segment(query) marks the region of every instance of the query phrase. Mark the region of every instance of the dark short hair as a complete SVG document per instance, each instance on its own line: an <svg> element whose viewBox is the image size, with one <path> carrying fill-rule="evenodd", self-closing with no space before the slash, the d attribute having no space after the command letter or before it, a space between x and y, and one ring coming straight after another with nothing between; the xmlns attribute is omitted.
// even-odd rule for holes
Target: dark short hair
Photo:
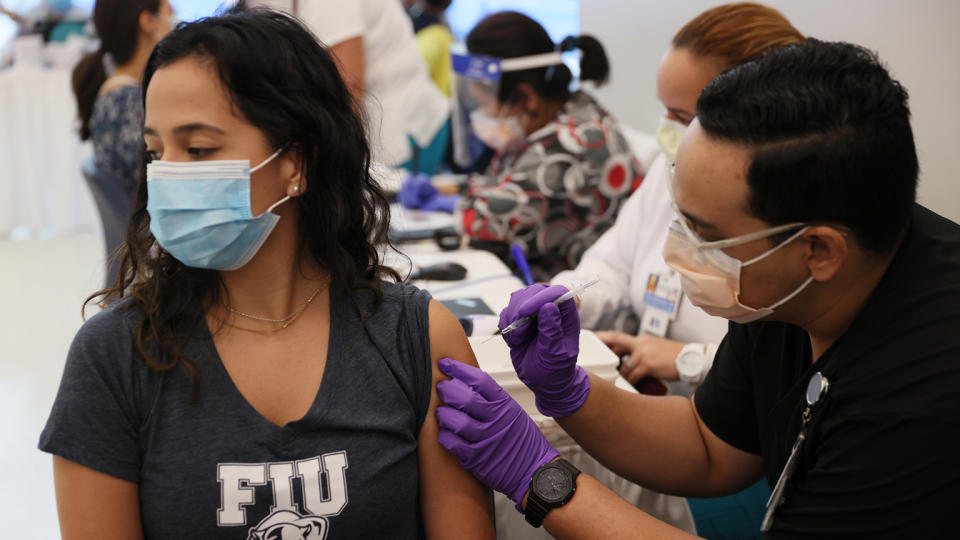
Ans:
<svg viewBox="0 0 960 540"><path fill-rule="evenodd" d="M907 226L916 194L918 163L910 122L907 91L890 75L874 53L854 44L808 40L801 44L775 50L758 59L726 71L705 88L697 102L697 117L704 131L712 138L751 146L753 150L747 177L749 190L748 211L768 223L807 222L832 223L848 227L865 250L885 254L894 248Z"/></svg>

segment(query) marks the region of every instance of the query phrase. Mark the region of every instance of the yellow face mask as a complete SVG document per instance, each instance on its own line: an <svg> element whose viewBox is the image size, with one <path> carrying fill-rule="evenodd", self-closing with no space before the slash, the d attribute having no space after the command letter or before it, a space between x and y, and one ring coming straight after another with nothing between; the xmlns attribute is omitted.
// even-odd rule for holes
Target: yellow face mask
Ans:
<svg viewBox="0 0 960 540"><path fill-rule="evenodd" d="M675 160L676 154L681 140L687 128L684 124L676 121L661 117L660 123L657 130L656 136L656 140L664 155L668 165Z"/></svg>

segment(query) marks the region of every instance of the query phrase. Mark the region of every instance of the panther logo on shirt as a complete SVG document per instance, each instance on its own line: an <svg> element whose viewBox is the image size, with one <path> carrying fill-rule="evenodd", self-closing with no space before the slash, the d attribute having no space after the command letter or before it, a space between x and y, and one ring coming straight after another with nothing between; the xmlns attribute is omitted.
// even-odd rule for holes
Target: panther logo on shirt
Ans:
<svg viewBox="0 0 960 540"><path fill-rule="evenodd" d="M253 463L220 463L217 468L217 480L220 485L222 505L217 511L217 523L219 527L248 526L247 507L258 506L256 487L270 485L273 500L269 508L269 515L249 530L248 540L323 540L327 535L330 517L339 515L349 503L346 478L347 458L345 450L293 462ZM294 499L294 478L299 479L300 497ZM260 490L261 498L266 490Z"/></svg>
<svg viewBox="0 0 960 540"><path fill-rule="evenodd" d="M326 518L314 516L303 517L294 512L282 510L272 514L260 522L257 526L250 529L247 540L325 540L327 536L328 522Z"/></svg>

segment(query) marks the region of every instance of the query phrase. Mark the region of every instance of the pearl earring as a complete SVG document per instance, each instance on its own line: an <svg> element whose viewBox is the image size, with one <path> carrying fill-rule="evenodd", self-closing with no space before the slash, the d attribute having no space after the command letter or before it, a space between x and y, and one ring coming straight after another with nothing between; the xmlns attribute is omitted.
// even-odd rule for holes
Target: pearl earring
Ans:
<svg viewBox="0 0 960 540"><path fill-rule="evenodd" d="M300 189L299 185L296 185L292 187L294 193L299 193Z"/></svg>

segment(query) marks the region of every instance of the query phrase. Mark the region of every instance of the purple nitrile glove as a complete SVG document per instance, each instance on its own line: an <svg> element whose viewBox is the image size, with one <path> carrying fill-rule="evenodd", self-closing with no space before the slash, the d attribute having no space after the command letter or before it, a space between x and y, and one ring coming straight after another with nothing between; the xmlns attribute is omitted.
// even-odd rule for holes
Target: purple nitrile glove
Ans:
<svg viewBox="0 0 960 540"><path fill-rule="evenodd" d="M438 408L436 413L440 429L439 443L456 456L462 466L468 470L483 484L510 497L519 511L534 472L542 465L559 457L558 452L547 441L537 426L517 402L506 393L491 377L480 369L445 357L438 362L439 368L453 380L438 382L437 389L440 398L447 404Z"/></svg>
<svg viewBox="0 0 960 540"><path fill-rule="evenodd" d="M398 193L398 201L406 208L430 211L444 211L452 213L460 196L439 194L437 188L432 184L429 175L422 174L410 175L405 178Z"/></svg>
<svg viewBox="0 0 960 540"><path fill-rule="evenodd" d="M431 184L429 175L422 174L409 175L403 180L400 190L397 195L399 201L403 207L413 209L419 209L430 196L437 193L436 188Z"/></svg>
<svg viewBox="0 0 960 540"><path fill-rule="evenodd" d="M536 284L512 293L508 306L501 313L498 328L502 329L518 319L535 314L538 319L503 336L511 351L512 362L521 381L535 393L537 409L543 414L555 418L562 418L574 413L585 401L590 390L590 382L586 371L576 364L579 348L580 322L575 300L570 299L558 306L552 301L568 291L564 286Z"/></svg>

